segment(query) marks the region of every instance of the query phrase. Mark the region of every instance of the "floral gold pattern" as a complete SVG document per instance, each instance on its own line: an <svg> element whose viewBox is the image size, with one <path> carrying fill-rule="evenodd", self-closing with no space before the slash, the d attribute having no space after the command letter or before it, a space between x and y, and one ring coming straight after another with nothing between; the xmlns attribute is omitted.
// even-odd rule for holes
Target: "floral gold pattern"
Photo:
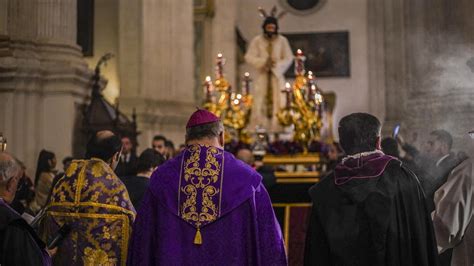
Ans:
<svg viewBox="0 0 474 266"><path fill-rule="evenodd" d="M59 261L61 265L72 263L74 265L125 265L127 256L128 242L131 230L130 226L136 216L126 189L122 182L118 179L111 168L101 160L96 158L89 160L77 160L67 169L66 174L54 187L44 224L42 234L44 240L49 235L53 234L64 224L74 224L69 238L65 239L54 260Z"/></svg>
<svg viewBox="0 0 474 266"><path fill-rule="evenodd" d="M179 209L179 216L184 220L194 226L197 230L195 240L195 244L202 244L202 233L200 229L204 226L216 220L220 215L220 198L222 191L223 173L223 161L224 159L222 150L215 147L193 145L188 147L183 157L180 181L179 186L180 192L178 197Z"/></svg>

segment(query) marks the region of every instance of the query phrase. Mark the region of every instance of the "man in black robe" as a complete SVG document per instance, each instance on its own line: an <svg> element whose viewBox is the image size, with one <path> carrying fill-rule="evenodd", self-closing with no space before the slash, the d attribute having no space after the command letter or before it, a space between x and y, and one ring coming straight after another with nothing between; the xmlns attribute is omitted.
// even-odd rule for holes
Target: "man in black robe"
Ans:
<svg viewBox="0 0 474 266"><path fill-rule="evenodd" d="M118 177L133 176L137 174L137 158L134 147L133 143L130 137L126 136L121 137L122 147L122 152L116 168L114 171Z"/></svg>
<svg viewBox="0 0 474 266"><path fill-rule="evenodd" d="M51 259L48 253L45 249L45 244L39 238L34 231L20 215L8 205L14 200L18 182L22 175L22 171L13 158L9 155L5 153L0 153L0 265L4 266L13 265L51 265Z"/></svg>
<svg viewBox="0 0 474 266"><path fill-rule="evenodd" d="M405 168L399 160L380 151L380 135L381 125L376 117L365 113L354 113L341 119L339 126L340 143L347 155L331 174L309 190L313 203L305 250L305 265L423 265L437 265L437 257L436 242L430 217L426 207L422 190L415 175Z"/></svg>
<svg viewBox="0 0 474 266"><path fill-rule="evenodd" d="M136 176L125 176L120 178L126 187L128 191L131 201L135 209L138 211L140 207L141 202L146 190L148 189L150 178L153 173L159 166L165 162L165 158L159 153L155 150L150 148L142 152L138 159L137 166L137 172Z"/></svg>

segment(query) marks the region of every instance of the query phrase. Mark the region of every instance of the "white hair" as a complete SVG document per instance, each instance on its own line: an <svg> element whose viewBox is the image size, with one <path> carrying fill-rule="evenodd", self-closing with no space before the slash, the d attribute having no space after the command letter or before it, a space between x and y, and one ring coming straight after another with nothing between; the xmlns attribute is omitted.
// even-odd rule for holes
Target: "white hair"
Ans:
<svg viewBox="0 0 474 266"><path fill-rule="evenodd" d="M0 182L6 182L17 175L20 170L20 167L14 158L8 154L4 152L0 152Z"/></svg>

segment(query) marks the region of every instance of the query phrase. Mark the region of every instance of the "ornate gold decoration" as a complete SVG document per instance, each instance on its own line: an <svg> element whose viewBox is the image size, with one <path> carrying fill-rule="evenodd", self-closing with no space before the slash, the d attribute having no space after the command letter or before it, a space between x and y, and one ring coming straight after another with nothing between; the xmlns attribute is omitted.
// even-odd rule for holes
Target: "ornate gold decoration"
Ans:
<svg viewBox="0 0 474 266"><path fill-rule="evenodd" d="M225 59L222 54L219 53L216 60L216 65L215 80L213 84L210 76L207 77L203 85L204 89L205 99L203 105L204 108L209 111L220 117L223 122L224 126L228 129L234 130L241 142L246 143L250 143L251 141L249 135L245 129L248 125L252 109L253 102L253 98L250 92L250 85L251 81L249 73L245 73L242 83L241 93L234 91L224 75L223 67L225 63Z"/></svg>
<svg viewBox="0 0 474 266"><path fill-rule="evenodd" d="M206 156L204 164L200 164L201 146L197 145L192 145L188 151L192 153L185 162L183 156L183 170L184 176L180 177L179 188L186 198L182 204L179 197L177 201L181 204L179 214L182 219L196 227L196 235L194 241L195 244L202 244L202 236L200 230L201 227L216 220L220 215L222 184L223 180L222 173L222 166L215 157L218 155L222 155L222 151L214 147L207 147ZM201 195L201 206L198 206L198 195ZM218 200L214 201L218 196Z"/></svg>
<svg viewBox="0 0 474 266"><path fill-rule="evenodd" d="M277 117L280 124L285 127L293 125L295 130L294 135L294 140L300 143L304 149L305 154L311 140L320 138L320 130L322 126L322 107L323 101L322 94L315 82L314 75L310 72L308 72L308 77L305 76L304 62L305 58L302 51L298 49L295 59L295 72L296 76L293 85L286 83L286 89L282 92L286 93L286 106L277 113Z"/></svg>
<svg viewBox="0 0 474 266"><path fill-rule="evenodd" d="M130 228L130 223L134 221L135 215L126 188L116 176L113 171L106 163L99 159L94 158L90 160L75 160L66 171L65 175L59 179L53 190L51 201L47 209L47 213L59 226L79 220L83 222L84 230L71 232L71 239L73 246L77 246L77 241L85 239L88 244L84 251L84 258L77 258L78 254L72 256L74 260L82 260L85 265L117 265L120 258L120 264L125 265L126 261ZM114 244L119 245L120 250L112 249ZM97 241L98 236L102 241ZM100 236L96 233L100 231Z"/></svg>

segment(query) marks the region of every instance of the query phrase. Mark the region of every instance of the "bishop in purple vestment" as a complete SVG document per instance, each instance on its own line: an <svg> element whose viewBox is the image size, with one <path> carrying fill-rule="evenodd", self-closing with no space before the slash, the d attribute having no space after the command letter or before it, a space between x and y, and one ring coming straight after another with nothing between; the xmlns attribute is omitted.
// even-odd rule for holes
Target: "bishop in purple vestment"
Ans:
<svg viewBox="0 0 474 266"><path fill-rule="evenodd" d="M129 250L128 265L287 265L283 239L279 226L274 214L269 196L262 183L262 178L257 172L222 149L223 139L223 127L218 117L205 110L198 110L191 117L188 123L186 133L187 148L178 156L159 167L151 178L150 185L143 200L134 225Z"/></svg>

